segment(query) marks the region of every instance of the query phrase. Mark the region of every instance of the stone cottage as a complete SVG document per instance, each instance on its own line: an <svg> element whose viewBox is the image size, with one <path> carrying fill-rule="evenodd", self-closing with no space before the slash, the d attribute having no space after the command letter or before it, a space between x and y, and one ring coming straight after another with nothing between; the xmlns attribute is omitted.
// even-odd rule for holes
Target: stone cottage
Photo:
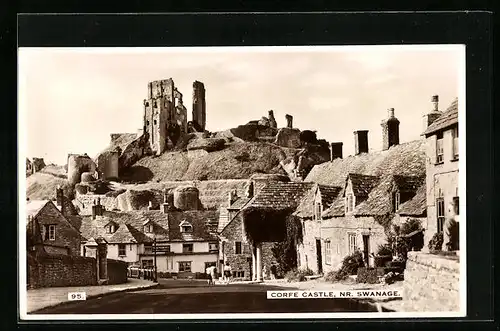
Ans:
<svg viewBox="0 0 500 331"><path fill-rule="evenodd" d="M459 161L459 138L458 115L458 99L455 99L449 107L444 112L440 112L438 108L438 97L434 95L433 100L435 107L431 113L426 115L424 125L428 125L423 134L425 136L427 161L426 160L427 191L426 189L427 211L428 218L427 225L428 230L425 234L425 241L427 244L435 233L445 232L445 221L451 217L458 221L459 209ZM445 246L447 241L445 238Z"/></svg>
<svg viewBox="0 0 500 331"><path fill-rule="evenodd" d="M272 265L276 263L272 250L275 243L283 240L286 232L285 223L286 217L292 214L305 194L313 187L314 183L304 183L288 182L273 175L261 175L253 178L255 185L255 195L243 206L220 232L221 248L221 257L223 264L229 263L235 277L243 279L253 279L259 281L265 276L269 277Z"/></svg>
<svg viewBox="0 0 500 331"><path fill-rule="evenodd" d="M368 265L373 265L372 257L379 245L386 243L386 229L392 224L397 224L412 218L420 219L425 227L425 200L423 196L423 187L425 187L425 143L424 139L399 144L398 129L399 122L394 117L394 109L390 109L388 119L382 122L384 151L368 152L368 131L355 131L356 155L345 158L337 158L329 162L315 166L305 180L339 188L339 192L328 208L321 212L319 226L313 227L307 223L318 221L304 219L304 243L312 244L313 248L298 247L299 263L302 268L309 268L319 272L326 272L336 270L344 257L359 249L363 254L365 261ZM388 120L391 124L387 125Z"/></svg>

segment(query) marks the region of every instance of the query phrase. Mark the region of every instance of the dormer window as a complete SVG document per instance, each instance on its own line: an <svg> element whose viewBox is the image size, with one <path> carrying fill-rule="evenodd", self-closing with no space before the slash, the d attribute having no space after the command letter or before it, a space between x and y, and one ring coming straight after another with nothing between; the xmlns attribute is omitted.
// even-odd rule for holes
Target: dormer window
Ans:
<svg viewBox="0 0 500 331"><path fill-rule="evenodd" d="M180 224L180 231L183 233L189 233L193 231L193 229L192 225L188 222L184 220Z"/></svg>
<svg viewBox="0 0 500 331"><path fill-rule="evenodd" d="M317 220L321 220L322 208L322 206L320 202L316 202L315 205L315 219Z"/></svg>
<svg viewBox="0 0 500 331"><path fill-rule="evenodd" d="M353 211L354 209L354 195L351 193L350 193L346 195L346 213L349 213Z"/></svg>
<svg viewBox="0 0 500 331"><path fill-rule="evenodd" d="M153 233L154 231L154 227L152 223L148 223L144 225L144 232L147 233Z"/></svg>
<svg viewBox="0 0 500 331"><path fill-rule="evenodd" d="M453 151L452 160L457 160L459 157L459 139L458 130L458 126L452 130L453 144Z"/></svg>
<svg viewBox="0 0 500 331"><path fill-rule="evenodd" d="M116 232L116 225L112 223L108 225L107 228L107 233L111 234Z"/></svg>

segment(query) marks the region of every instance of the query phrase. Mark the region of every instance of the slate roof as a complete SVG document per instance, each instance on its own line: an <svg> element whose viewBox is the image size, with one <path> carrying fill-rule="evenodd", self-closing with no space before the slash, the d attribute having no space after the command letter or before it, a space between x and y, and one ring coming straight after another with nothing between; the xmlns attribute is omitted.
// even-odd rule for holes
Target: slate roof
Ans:
<svg viewBox="0 0 500 331"><path fill-rule="evenodd" d="M368 196L371 190L376 186L378 181L379 181L379 177L375 176L358 174L356 173L349 173L348 178L352 184L352 189L355 196Z"/></svg>
<svg viewBox="0 0 500 331"><path fill-rule="evenodd" d="M102 217L98 217L94 220L90 217L84 217L82 223L80 230L83 236L87 239L98 236L102 236L110 243L129 243L133 242L142 243L152 243L155 237L157 241L199 241L216 240L211 230L213 222L217 220L217 211L196 211L170 212L167 214L157 210L150 211L139 211L119 212L105 211ZM193 227L193 232L186 234L180 232L179 224L184 220L188 221ZM105 226L112 221L118 226L116 230L113 234L107 233ZM144 222L153 222L153 233L144 233Z"/></svg>
<svg viewBox="0 0 500 331"><path fill-rule="evenodd" d="M296 216L303 218L312 218L314 215L314 200L317 189L320 192L322 205L324 210L328 209L341 191L343 191L341 187L322 185L316 184L307 192L301 200L294 214Z"/></svg>
<svg viewBox="0 0 500 331"><path fill-rule="evenodd" d="M427 210L426 197L426 186L425 181L418 189L415 196L410 200L402 204L401 205L397 213L402 216L421 216L425 215Z"/></svg>
<svg viewBox="0 0 500 331"><path fill-rule="evenodd" d="M458 98L455 99L443 114L438 118L427 128L423 134L427 136L451 126L458 123Z"/></svg>
<svg viewBox="0 0 500 331"><path fill-rule="evenodd" d="M268 182L262 189L244 208L254 207L252 208L273 209L277 210L290 209L296 209L304 195L314 186L314 183L298 182L277 182Z"/></svg>
<svg viewBox="0 0 500 331"><path fill-rule="evenodd" d="M314 166L306 178L305 182L315 182L319 184L344 187L346 178L349 173L377 176L381 176L389 174L407 176L420 176L425 174L426 144L425 138L393 146L387 150L383 151L372 152L354 156L349 156L345 158L340 158Z"/></svg>
<svg viewBox="0 0 500 331"><path fill-rule="evenodd" d="M243 208L251 199L252 198L240 197L235 201L234 200L233 204L226 209L230 210L239 210Z"/></svg>
<svg viewBox="0 0 500 331"><path fill-rule="evenodd" d="M347 177L351 179L355 195L362 198L357 199L358 203L352 213L356 216L372 216L393 213L392 191L397 190L408 192L420 192L421 188L425 191L425 166L426 152L425 139L421 139L394 146L388 150L363 154L342 159L338 159L315 166L307 176L306 181L312 181L331 186L341 186L343 190L338 193L337 197L323 213L322 218L345 216L345 186ZM400 206L400 210L404 211L408 208L408 212L421 214L420 210L425 208L425 196L417 194L410 200Z"/></svg>

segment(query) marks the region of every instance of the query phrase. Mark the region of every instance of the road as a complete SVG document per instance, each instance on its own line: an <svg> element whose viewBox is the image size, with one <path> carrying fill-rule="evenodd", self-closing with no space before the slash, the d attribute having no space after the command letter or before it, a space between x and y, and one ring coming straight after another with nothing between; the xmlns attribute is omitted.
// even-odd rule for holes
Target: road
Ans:
<svg viewBox="0 0 500 331"><path fill-rule="evenodd" d="M165 280L161 279L158 287L142 290L110 294L84 301L76 301L65 303L55 307L49 307L33 313L36 314L173 314L196 313L303 313L326 312L352 312L375 311L373 307L353 300L341 299L287 299L267 300L266 291L271 290L290 290L292 289L259 284L241 284L217 285L208 287L205 281L190 280Z"/></svg>

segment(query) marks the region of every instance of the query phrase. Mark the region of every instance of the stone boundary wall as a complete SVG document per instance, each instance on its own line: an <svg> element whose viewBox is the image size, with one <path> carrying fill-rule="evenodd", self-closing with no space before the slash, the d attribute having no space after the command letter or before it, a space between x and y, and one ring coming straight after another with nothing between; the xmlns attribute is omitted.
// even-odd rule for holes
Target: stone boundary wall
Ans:
<svg viewBox="0 0 500 331"><path fill-rule="evenodd" d="M97 276L96 259L88 257L61 255L51 255L47 256L40 256L36 258L32 257L28 258L28 282L31 288L50 287L82 286L97 285Z"/></svg>
<svg viewBox="0 0 500 331"><path fill-rule="evenodd" d="M460 262L442 256L419 252L409 252L406 268L404 275L403 296L403 311L433 312L455 312L460 310L460 294L459 290L460 286L459 280L460 270Z"/></svg>
<svg viewBox="0 0 500 331"><path fill-rule="evenodd" d="M127 282L127 269L128 265L127 262L116 260L111 259L107 259L107 268L108 284L122 284Z"/></svg>

